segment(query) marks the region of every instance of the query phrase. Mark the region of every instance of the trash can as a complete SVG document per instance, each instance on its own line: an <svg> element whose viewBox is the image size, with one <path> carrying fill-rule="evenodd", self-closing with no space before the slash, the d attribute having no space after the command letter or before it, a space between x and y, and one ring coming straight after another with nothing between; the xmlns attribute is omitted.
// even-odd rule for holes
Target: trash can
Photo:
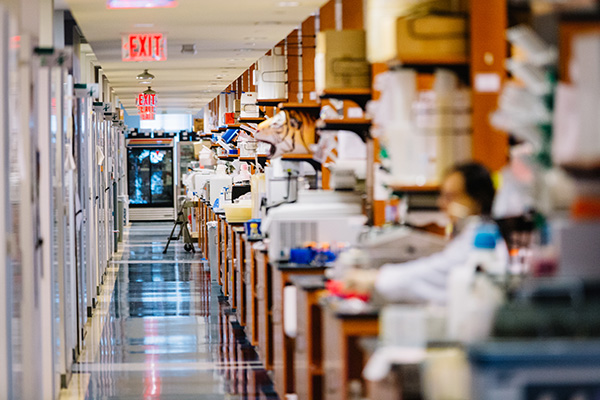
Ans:
<svg viewBox="0 0 600 400"><path fill-rule="evenodd" d="M208 247L209 245L208 254L211 277L211 281L217 281L218 279L219 268L218 264L217 245L218 238L217 237L217 221L212 221L207 223L208 239Z"/></svg>

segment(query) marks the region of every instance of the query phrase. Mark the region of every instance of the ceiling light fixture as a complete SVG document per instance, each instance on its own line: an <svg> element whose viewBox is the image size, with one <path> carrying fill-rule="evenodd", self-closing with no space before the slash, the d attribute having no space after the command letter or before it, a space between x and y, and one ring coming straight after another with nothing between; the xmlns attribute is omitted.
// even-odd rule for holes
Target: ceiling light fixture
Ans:
<svg viewBox="0 0 600 400"><path fill-rule="evenodd" d="M144 71L140 74L136 76L136 79L144 82L140 82L140 83L152 81L155 77L154 75L148 72L148 69L144 69Z"/></svg>
<svg viewBox="0 0 600 400"><path fill-rule="evenodd" d="M168 8L177 6L177 0L107 0L107 9L124 9L147 8Z"/></svg>
<svg viewBox="0 0 600 400"><path fill-rule="evenodd" d="M150 86L148 86L148 89L144 91L143 90L143 94L155 95L158 93L150 88L152 87Z"/></svg>
<svg viewBox="0 0 600 400"><path fill-rule="evenodd" d="M277 25L281 25L282 23L281 21L273 20L271 21L259 21L254 23L254 25L259 26L264 26Z"/></svg>
<svg viewBox="0 0 600 400"><path fill-rule="evenodd" d="M278 7L296 7L300 6L300 3L296 1L281 1L277 3Z"/></svg>
<svg viewBox="0 0 600 400"><path fill-rule="evenodd" d="M196 46L195 44L184 44L181 49L181 53L186 54L192 54L192 55L197 53Z"/></svg>

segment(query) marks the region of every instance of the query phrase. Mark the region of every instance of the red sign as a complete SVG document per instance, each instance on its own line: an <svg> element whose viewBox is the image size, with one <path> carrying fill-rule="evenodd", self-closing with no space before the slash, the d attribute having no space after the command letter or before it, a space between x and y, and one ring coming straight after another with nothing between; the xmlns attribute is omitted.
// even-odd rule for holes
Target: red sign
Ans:
<svg viewBox="0 0 600 400"><path fill-rule="evenodd" d="M136 100L137 105L141 120L154 120L155 118L156 98L156 94L147 94L141 93L143 94L139 94Z"/></svg>
<svg viewBox="0 0 600 400"><path fill-rule="evenodd" d="M144 106L142 107L138 107L138 110L140 115L140 119L143 120L154 120L155 118L155 108L153 107L148 106Z"/></svg>
<svg viewBox="0 0 600 400"><path fill-rule="evenodd" d="M167 60L167 43L166 36L161 33L145 33L143 34L131 34L122 36L122 61L163 61Z"/></svg>
<svg viewBox="0 0 600 400"><path fill-rule="evenodd" d="M143 94L139 94L137 99L136 100L137 106L139 107L143 107L147 106L154 107L156 106L156 95L154 94L145 94L141 93Z"/></svg>

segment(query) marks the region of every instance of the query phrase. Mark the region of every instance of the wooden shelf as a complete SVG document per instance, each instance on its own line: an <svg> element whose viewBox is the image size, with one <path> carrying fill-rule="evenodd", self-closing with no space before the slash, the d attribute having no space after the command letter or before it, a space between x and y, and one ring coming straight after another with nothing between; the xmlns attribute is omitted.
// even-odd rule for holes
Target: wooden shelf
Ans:
<svg viewBox="0 0 600 400"><path fill-rule="evenodd" d="M321 105L317 103L312 102L310 103L280 103L277 110L301 111L299 112L307 113L311 115L311 117L318 118L321 110Z"/></svg>
<svg viewBox="0 0 600 400"><path fill-rule="evenodd" d="M211 132L214 133L218 133L221 131L218 129L212 129Z"/></svg>
<svg viewBox="0 0 600 400"><path fill-rule="evenodd" d="M339 89L326 89L318 95L322 98L328 98L325 96L363 96L367 95L370 96L373 91L369 88L341 88Z"/></svg>
<svg viewBox="0 0 600 400"><path fill-rule="evenodd" d="M600 160L595 162L586 162L563 164L559 166L566 171L570 175L576 178L589 179L600 179Z"/></svg>
<svg viewBox="0 0 600 400"><path fill-rule="evenodd" d="M391 184L387 186L394 192L397 193L411 194L428 193L438 193L440 190L440 185L434 184L426 184L422 186L410 185Z"/></svg>
<svg viewBox="0 0 600 400"><path fill-rule="evenodd" d="M259 164L264 167L265 166L268 159L269 158L265 155L261 155L257 157L258 161ZM255 157L239 157L240 162L241 161L248 162L254 164L256 164L256 160Z"/></svg>
<svg viewBox="0 0 600 400"><path fill-rule="evenodd" d="M240 160L243 161L255 161L255 158L255 157L246 156L242 157L240 157ZM266 155L260 155L256 157L257 158L260 159L258 160L265 159L265 160L269 157Z"/></svg>
<svg viewBox="0 0 600 400"><path fill-rule="evenodd" d="M285 103L289 100L287 99L258 99L256 103L257 106L262 106L275 107L279 105L281 103Z"/></svg>
<svg viewBox="0 0 600 400"><path fill-rule="evenodd" d="M333 119L331 120L319 120L317 123L317 128L320 130L334 130L332 131L345 130L354 132L365 142L370 136L371 120L367 119Z"/></svg>
<svg viewBox="0 0 600 400"><path fill-rule="evenodd" d="M316 172L320 171L322 166L320 162L314 160L312 154L285 154L281 156L281 160L287 161L302 162L306 162L310 164L318 171Z"/></svg>
<svg viewBox="0 0 600 400"><path fill-rule="evenodd" d="M409 57L401 59L392 60L389 64L398 65L464 65L469 65L470 60L468 55L454 56L447 55L449 56L439 56L434 60L430 59L426 59L415 57Z"/></svg>
<svg viewBox="0 0 600 400"><path fill-rule="evenodd" d="M287 160L298 160L313 159L312 154L283 154L281 157L282 159Z"/></svg>
<svg viewBox="0 0 600 400"><path fill-rule="evenodd" d="M266 118L262 117L246 117L244 118L240 117L239 120L240 123L258 123L262 122L266 120Z"/></svg>
<svg viewBox="0 0 600 400"><path fill-rule="evenodd" d="M239 124L231 124L226 126L228 127L226 128L231 129L238 129L242 126Z"/></svg>
<svg viewBox="0 0 600 400"><path fill-rule="evenodd" d="M228 128L226 127L219 127L217 132L225 132Z"/></svg>
<svg viewBox="0 0 600 400"><path fill-rule="evenodd" d="M328 99L330 98L344 100L349 100L354 102L358 105L364 110L368 101L372 98L372 90L369 88L350 88L346 89L327 89L318 94L321 99Z"/></svg>
<svg viewBox="0 0 600 400"><path fill-rule="evenodd" d="M217 157L221 160L229 161L233 161L239 158L239 155L229 155L225 156L219 156Z"/></svg>
<svg viewBox="0 0 600 400"><path fill-rule="evenodd" d="M316 109L320 110L321 106L319 103L312 102L302 103L286 102L288 103L281 103L277 106L281 109L295 109L304 110L306 109L311 110Z"/></svg>

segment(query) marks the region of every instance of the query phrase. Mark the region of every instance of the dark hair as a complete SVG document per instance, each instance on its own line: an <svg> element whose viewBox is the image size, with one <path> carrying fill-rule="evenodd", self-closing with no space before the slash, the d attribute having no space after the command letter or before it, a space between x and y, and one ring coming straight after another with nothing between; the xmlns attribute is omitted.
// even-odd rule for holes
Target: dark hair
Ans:
<svg viewBox="0 0 600 400"><path fill-rule="evenodd" d="M469 162L467 163L459 164L451 168L447 175L454 173L459 173L463 176L466 192L471 198L477 202L480 207L482 214L490 217L495 194L495 189L489 172L487 168L481 164L474 162Z"/></svg>

